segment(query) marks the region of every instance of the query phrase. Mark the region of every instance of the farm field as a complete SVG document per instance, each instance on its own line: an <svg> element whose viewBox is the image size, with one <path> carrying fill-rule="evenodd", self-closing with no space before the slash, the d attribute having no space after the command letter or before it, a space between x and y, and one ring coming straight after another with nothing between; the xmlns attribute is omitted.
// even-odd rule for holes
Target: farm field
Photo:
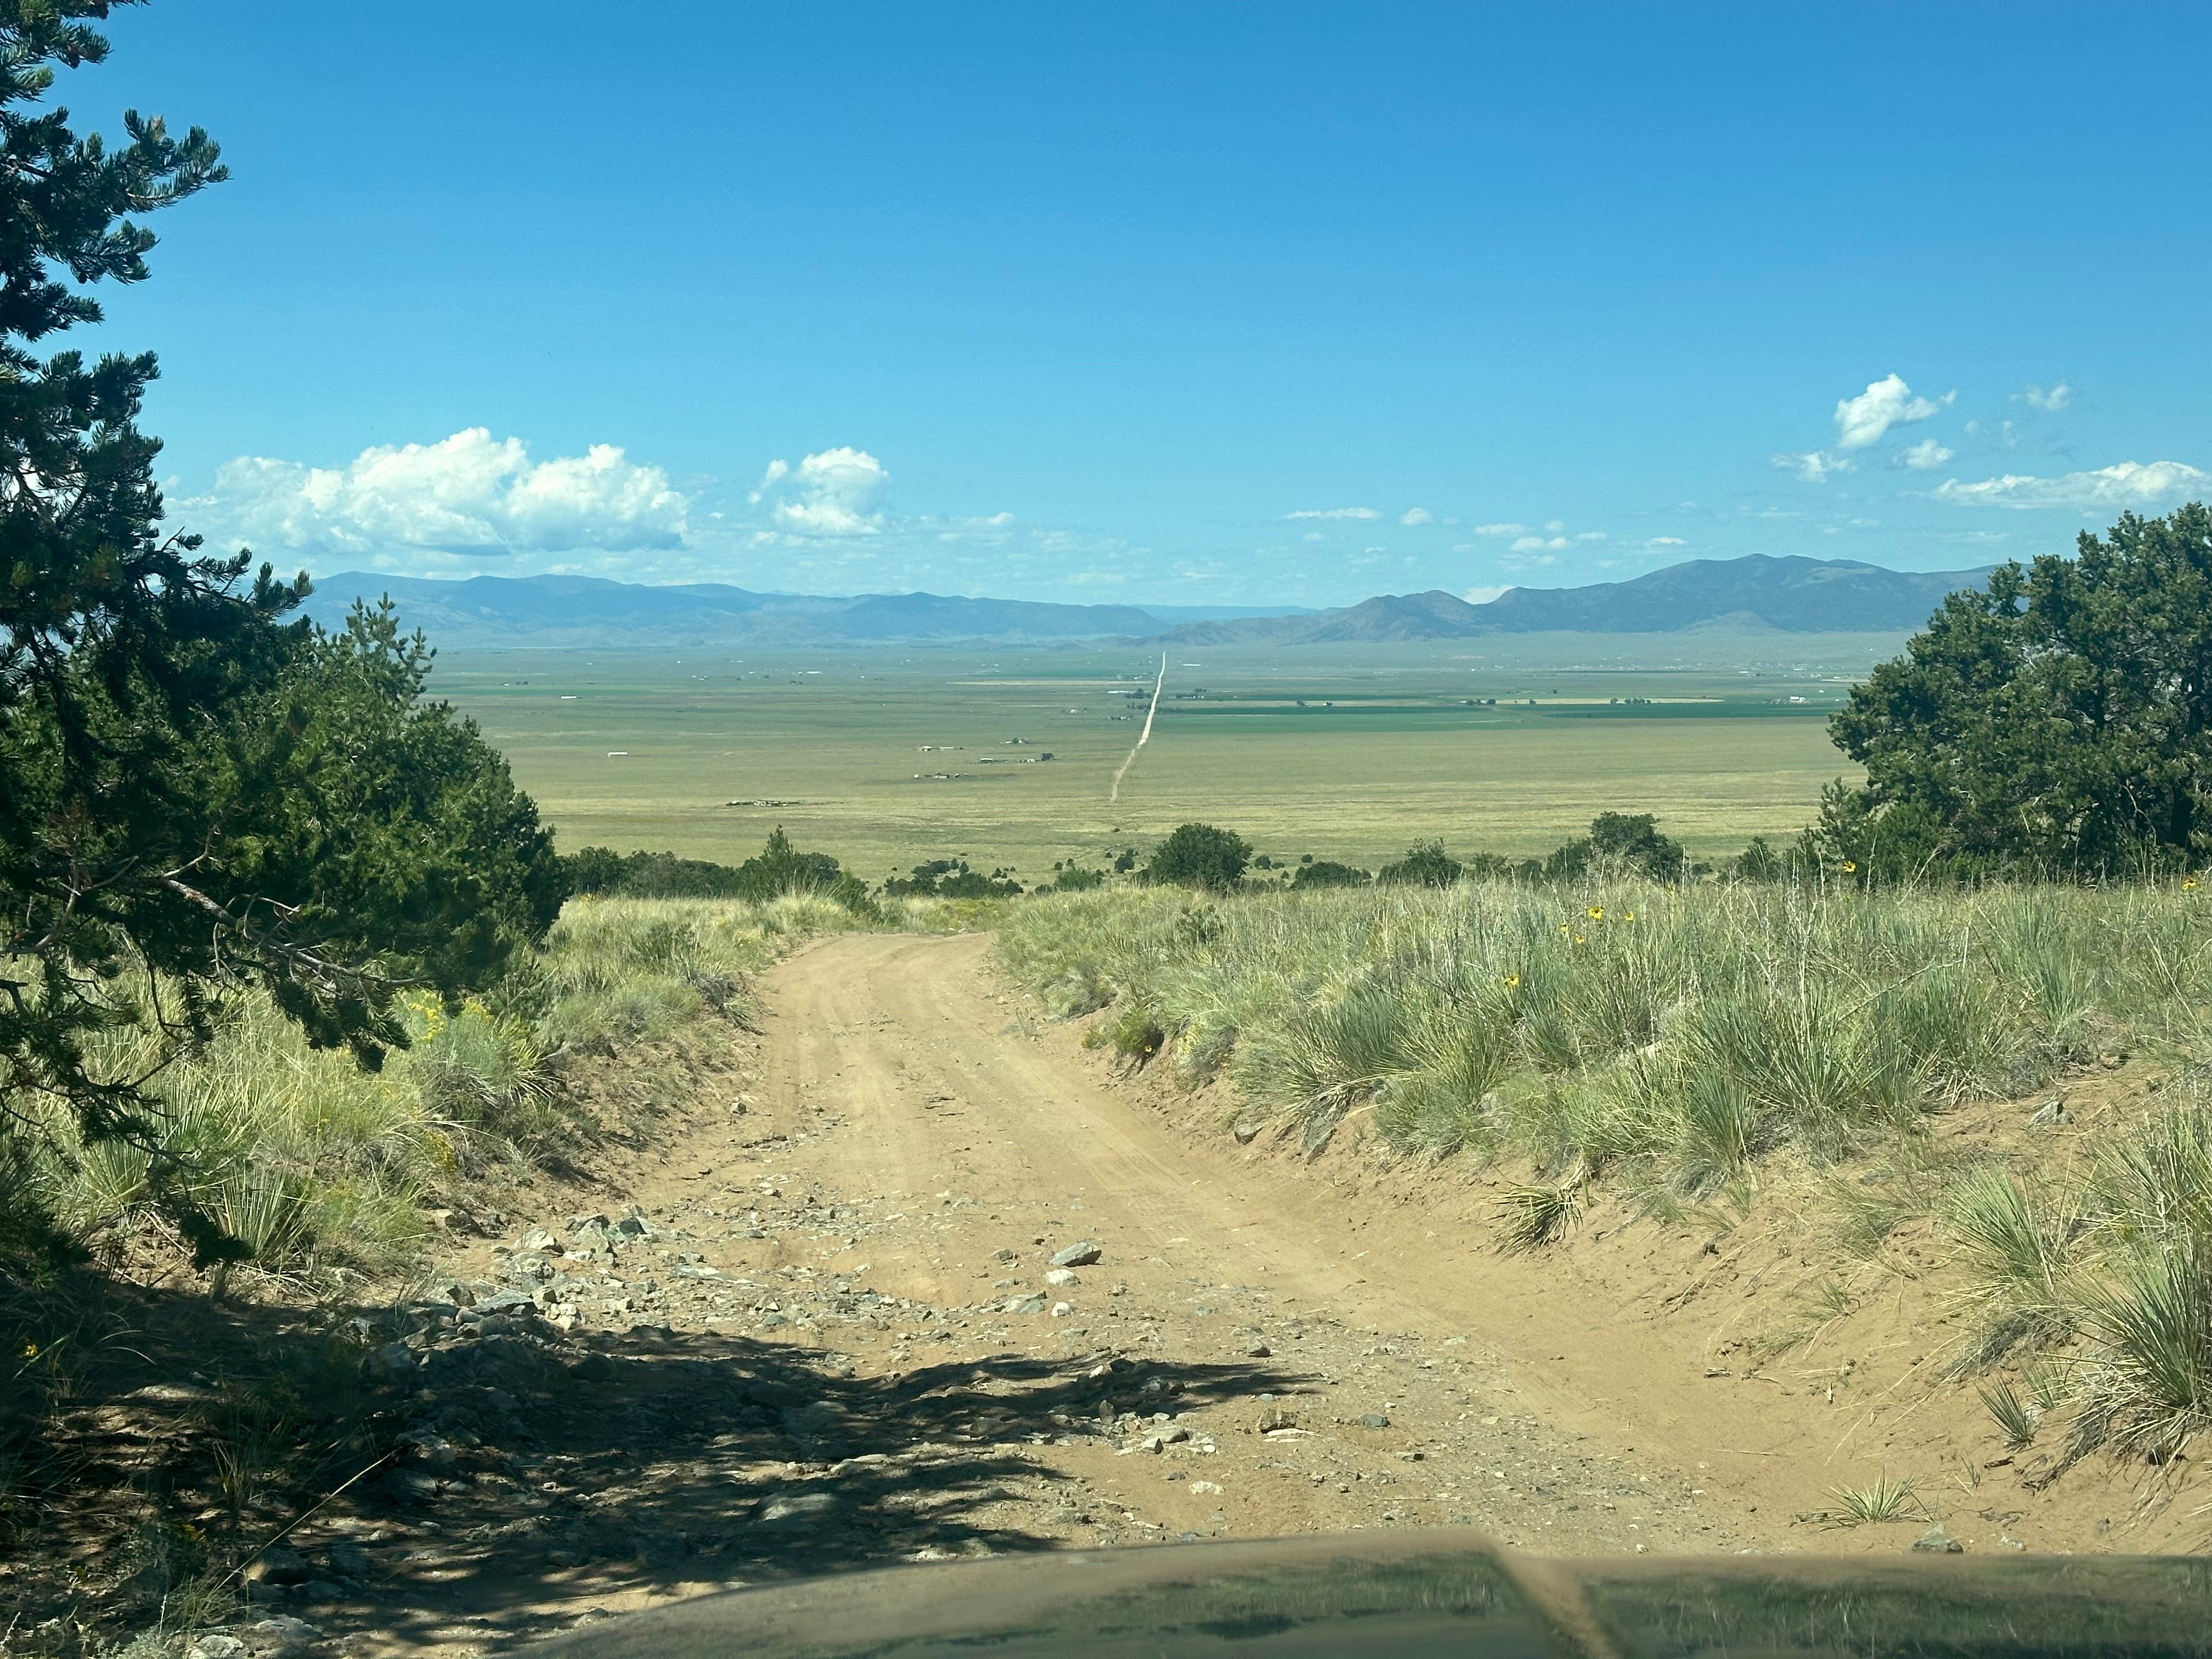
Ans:
<svg viewBox="0 0 2212 1659"><path fill-rule="evenodd" d="M1043 878L1054 860L1144 846L1193 817L1233 827L1279 860L1310 854L1371 865L1435 836L1457 852L1538 853L1559 843L1603 810L1650 811L1697 854L1732 854L1752 835L1790 836L1807 820L1823 784L1850 769L1827 741L1825 720L1852 681L1903 643L1897 636L1760 635L1635 637L1567 635L1399 645L1191 649L1170 653L1156 732L1111 804L1111 777L1135 740L1159 659L1136 648L815 650L729 656L557 650L447 653L433 686L481 723L571 849L590 843L733 860L751 854L775 824L872 879L945 854Z"/></svg>

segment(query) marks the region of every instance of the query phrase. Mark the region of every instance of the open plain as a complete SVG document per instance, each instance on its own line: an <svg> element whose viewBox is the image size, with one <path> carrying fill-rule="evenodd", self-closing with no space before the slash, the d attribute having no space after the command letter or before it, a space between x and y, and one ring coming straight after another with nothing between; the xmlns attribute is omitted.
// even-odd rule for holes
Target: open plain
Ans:
<svg viewBox="0 0 2212 1659"><path fill-rule="evenodd" d="M1133 744L1159 659L1133 647L1036 650L820 650L743 656L550 650L453 653L441 660L434 688L479 722L571 850L592 843L739 862L777 825L873 881L925 860L957 855L1042 880L1061 859L1094 865L1196 818L1233 827L1279 862L1311 855L1375 865L1420 840L1442 839L1455 852L1539 853L1579 832L1601 811L1651 811L1698 855L1734 854L1753 834L1788 837L1810 817L1823 784L1854 770L1828 742L1825 722L1850 683L1898 645L1891 636L1756 635L1676 636L1544 635L1430 644L1170 652L1157 733L1111 804L1111 779Z"/></svg>

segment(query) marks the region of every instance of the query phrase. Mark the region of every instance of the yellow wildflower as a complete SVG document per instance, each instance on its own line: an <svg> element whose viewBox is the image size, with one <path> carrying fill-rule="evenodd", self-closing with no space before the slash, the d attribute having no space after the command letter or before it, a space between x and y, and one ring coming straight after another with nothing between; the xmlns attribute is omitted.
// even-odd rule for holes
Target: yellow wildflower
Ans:
<svg viewBox="0 0 2212 1659"><path fill-rule="evenodd" d="M1848 874L1856 873L1858 867L1854 860L1846 860L1842 862L1841 867L1844 873Z"/></svg>
<svg viewBox="0 0 2212 1659"><path fill-rule="evenodd" d="M1599 921L1603 919L1604 914L1603 907L1597 905L1592 905L1588 908L1588 915L1591 921Z"/></svg>
<svg viewBox="0 0 2212 1659"><path fill-rule="evenodd" d="M1508 990L1517 989L1521 982L1521 976L1516 973L1509 973L1504 975L1503 983Z"/></svg>

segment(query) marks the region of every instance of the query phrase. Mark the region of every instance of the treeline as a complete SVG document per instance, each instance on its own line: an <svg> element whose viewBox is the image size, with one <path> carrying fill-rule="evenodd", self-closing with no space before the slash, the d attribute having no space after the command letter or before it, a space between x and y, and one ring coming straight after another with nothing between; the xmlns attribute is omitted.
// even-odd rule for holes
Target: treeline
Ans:
<svg viewBox="0 0 2212 1659"><path fill-rule="evenodd" d="M833 855L797 851L781 825L770 833L763 852L737 866L681 857L671 852L619 854L605 847L587 847L559 860L564 886L571 894L644 898L722 898L758 902L789 894L818 894L857 912L866 912L872 902L866 884L843 869Z"/></svg>
<svg viewBox="0 0 2212 1659"><path fill-rule="evenodd" d="M1240 834L1203 823L1182 825L1161 843L1146 863L1128 866L1139 882L1224 891L1286 886L1294 891L1378 885L1440 889L1471 878L1559 884L1595 874L1636 876L1666 883L1721 873L1745 879L1778 879L1795 865L1759 840L1721 870L1690 860L1682 845L1660 831L1654 815L1607 812L1593 820L1589 835L1570 840L1547 855L1518 860L1482 852L1455 859L1439 839L1415 844L1401 858L1374 870L1306 854L1293 865L1254 851Z"/></svg>

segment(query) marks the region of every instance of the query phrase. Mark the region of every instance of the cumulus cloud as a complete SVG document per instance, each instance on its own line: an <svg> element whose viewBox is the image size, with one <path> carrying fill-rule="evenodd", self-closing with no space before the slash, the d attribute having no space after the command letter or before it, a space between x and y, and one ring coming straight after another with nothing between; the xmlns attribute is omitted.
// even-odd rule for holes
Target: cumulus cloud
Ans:
<svg viewBox="0 0 2212 1659"><path fill-rule="evenodd" d="M2079 471L2051 477L2009 474L1976 482L1949 479L1932 491L1936 498L1956 504L2029 508L2066 507L2129 508L2154 505L2212 487L2212 473L2180 462L2168 460L2147 464L2128 461L2096 470Z"/></svg>
<svg viewBox="0 0 2212 1659"><path fill-rule="evenodd" d="M1403 526L1415 526L1429 525L1434 522L1433 515L1425 508L1414 507L1407 510L1401 515L1398 522Z"/></svg>
<svg viewBox="0 0 2212 1659"><path fill-rule="evenodd" d="M1511 589L1506 585L1491 585L1472 587L1462 593L1462 598L1469 605L1480 605L1488 604Z"/></svg>
<svg viewBox="0 0 2212 1659"><path fill-rule="evenodd" d="M1856 471L1856 464L1848 459L1818 451L1803 453L1780 453L1771 456L1771 465L1790 471L1802 481L1820 484L1833 476Z"/></svg>
<svg viewBox="0 0 2212 1659"><path fill-rule="evenodd" d="M1286 520L1374 520L1382 516L1379 510L1370 507L1353 507L1327 509L1310 509L1294 511L1284 515Z"/></svg>
<svg viewBox="0 0 2212 1659"><path fill-rule="evenodd" d="M1910 470L1929 471L1941 466L1953 459L1954 453L1933 438L1928 438L1906 447L1901 453L1902 464Z"/></svg>
<svg viewBox="0 0 2212 1659"><path fill-rule="evenodd" d="M1564 535L1548 538L1533 534L1518 537L1510 545L1510 551L1523 554L1550 550L1565 550L1572 544Z"/></svg>
<svg viewBox="0 0 2212 1659"><path fill-rule="evenodd" d="M2015 395L2018 399L2039 410L2054 413L2064 410L2071 400L2072 390L2067 382L2061 380L2048 389L2032 384Z"/></svg>
<svg viewBox="0 0 2212 1659"><path fill-rule="evenodd" d="M1900 376L1893 373L1869 384L1863 393L1838 401L1834 412L1838 446L1845 451L1863 448L1877 441L1894 426L1929 418L1951 402L1954 394L1948 394L1939 402L1916 395Z"/></svg>
<svg viewBox="0 0 2212 1659"><path fill-rule="evenodd" d="M797 535L823 538L877 535L885 525L879 506L891 477L877 458L858 448L842 447L805 456L796 466L780 459L771 462L749 499L753 505L768 505L772 520L779 528Z"/></svg>
<svg viewBox="0 0 2212 1659"><path fill-rule="evenodd" d="M1516 536L1525 533L1527 526L1520 523L1501 522L1480 524L1470 526L1472 533L1478 536L1499 538Z"/></svg>
<svg viewBox="0 0 2212 1659"><path fill-rule="evenodd" d="M373 447L341 467L324 468L264 457L240 457L219 467L211 495L177 502L179 517L264 550L360 555L397 550L493 555L590 549L616 551L675 548L684 544L689 502L659 468L634 465L615 445L594 445L584 455L532 462L521 439L494 439L486 428L472 428L434 443Z"/></svg>
<svg viewBox="0 0 2212 1659"><path fill-rule="evenodd" d="M1644 544L1650 548L1660 548L1680 547L1688 545L1685 538L1669 536L1661 536L1647 539Z"/></svg>

